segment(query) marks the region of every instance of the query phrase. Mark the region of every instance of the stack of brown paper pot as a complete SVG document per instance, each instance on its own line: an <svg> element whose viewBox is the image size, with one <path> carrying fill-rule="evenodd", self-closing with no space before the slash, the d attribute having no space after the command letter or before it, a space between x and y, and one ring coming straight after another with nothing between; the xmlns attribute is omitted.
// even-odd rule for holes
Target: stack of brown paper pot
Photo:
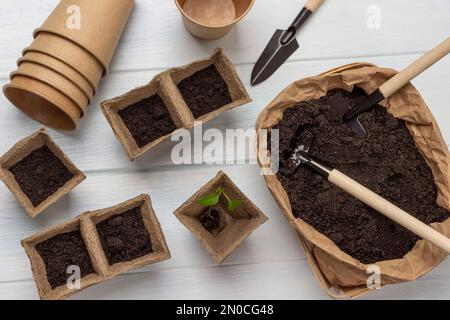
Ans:
<svg viewBox="0 0 450 320"><path fill-rule="evenodd" d="M22 53L23 57L18 60L18 69L10 74L11 82L3 88L5 96L18 108L32 118L50 127L65 131L71 131L76 129L80 119L84 114L96 91L100 80L103 75L107 74L109 65L134 5L134 0L62 0L47 19L42 26L34 31L34 40Z"/></svg>
<svg viewBox="0 0 450 320"><path fill-rule="evenodd" d="M142 87L137 88L121 96L102 102L102 108L103 112L118 139L122 144L130 160L134 160L145 153L170 136L171 134L162 137L140 148L129 131L119 114L120 110L124 109L133 104L157 94L161 97L173 121L178 129L183 128L192 128L195 121L208 122L222 113L250 102L251 100L233 65L220 48L216 48L211 56L205 59L199 60L183 67L169 69L155 76L153 80L147 85ZM197 72L211 65L215 65L221 76L227 85L232 99L232 102L212 112L206 114L196 119L187 105L177 87L180 82Z"/></svg>
<svg viewBox="0 0 450 320"><path fill-rule="evenodd" d="M157 218L153 210L150 197L147 195L141 195L113 207L85 213L71 220L52 227L40 233L23 240L22 244L30 260L31 266L39 295L44 300L60 300L68 297L86 288L114 277L120 274L142 266L163 261L170 258L170 253L166 243L165 238ZM71 287L64 285L54 288L50 284L47 277L46 265L36 248L37 245L58 235L74 231L80 231L82 237L90 258L94 272L81 278L79 287ZM96 226L100 222L123 213L129 210L139 207L145 227L149 234L152 245L152 252L148 254L130 261L117 263L110 265L103 249Z"/></svg>

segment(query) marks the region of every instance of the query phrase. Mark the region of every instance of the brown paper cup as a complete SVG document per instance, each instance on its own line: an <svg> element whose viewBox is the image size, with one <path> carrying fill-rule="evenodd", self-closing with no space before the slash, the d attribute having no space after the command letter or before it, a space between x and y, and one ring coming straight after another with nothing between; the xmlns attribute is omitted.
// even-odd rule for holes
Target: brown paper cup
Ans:
<svg viewBox="0 0 450 320"><path fill-rule="evenodd" d="M175 0L176 5L180 12L182 16L183 22L187 30L193 35L198 38L206 40L211 40L220 38L227 34L233 27L237 23L245 17L251 9L255 1L256 0L233 0L235 6L236 14L236 19L230 23L224 25L216 26L207 25L195 20L195 18L188 15L183 8L185 0Z"/></svg>
<svg viewBox="0 0 450 320"><path fill-rule="evenodd" d="M29 77L41 81L65 94L76 103L83 113L84 113L86 109L89 102L88 97L73 83L69 80L63 76L41 65L29 62L22 62L17 71L11 73L11 79L16 75L20 75Z"/></svg>
<svg viewBox="0 0 450 320"><path fill-rule="evenodd" d="M106 73L110 63L134 5L134 0L62 0L47 19L41 27L34 32L35 37L44 32L48 32L53 33L70 40L82 47L89 52L101 62Z"/></svg>
<svg viewBox="0 0 450 320"><path fill-rule="evenodd" d="M12 79L10 84L4 86L3 91L8 100L14 104L19 109L35 120L45 125L55 129L66 131L72 131L76 129L81 115L81 109L70 99L66 95L54 88L38 80L26 76L16 75Z"/></svg>
<svg viewBox="0 0 450 320"><path fill-rule="evenodd" d="M77 44L59 36L53 34L41 32L35 39L31 45L23 50L23 55L31 51L38 52L49 55L63 62L76 70L89 80L92 87L96 88L104 72L103 67L97 59Z"/></svg>
<svg viewBox="0 0 450 320"><path fill-rule="evenodd" d="M79 72L63 62L51 56L37 52L29 51L23 57L18 60L17 64L19 67L22 62L30 62L44 66L61 75L65 77L78 86L89 99L90 101L95 93L95 88L93 88L87 79L81 74Z"/></svg>

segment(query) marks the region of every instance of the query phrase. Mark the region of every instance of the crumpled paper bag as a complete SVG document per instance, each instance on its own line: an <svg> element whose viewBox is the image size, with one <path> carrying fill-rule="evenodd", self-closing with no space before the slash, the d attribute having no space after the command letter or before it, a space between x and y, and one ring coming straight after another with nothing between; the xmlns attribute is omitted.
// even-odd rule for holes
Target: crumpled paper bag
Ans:
<svg viewBox="0 0 450 320"><path fill-rule="evenodd" d="M296 219L293 215L288 195L275 175L265 175L267 185L285 216L298 233L305 252L321 284L333 298L354 297L367 293L368 266L346 254L328 238L300 219ZM379 104L384 107L397 118L404 120L418 148L432 171L438 190L437 204L450 211L450 179L449 152L436 121L419 93L412 84L408 84L388 99ZM256 126L257 132L262 129L270 129L282 119L283 113L287 108L292 107L302 101L317 99L327 94L329 90L336 89L353 90L354 86L360 87L369 94L394 75L396 71L364 63L356 63L334 69L318 76L296 81L281 92L260 114ZM381 272L381 284L383 285L415 280L429 272L445 259L446 253L424 240L420 240L407 255L400 259L376 262ZM270 154L257 142L258 163L263 167L270 163ZM434 223L430 226L447 236L450 236L450 218L441 223Z"/></svg>

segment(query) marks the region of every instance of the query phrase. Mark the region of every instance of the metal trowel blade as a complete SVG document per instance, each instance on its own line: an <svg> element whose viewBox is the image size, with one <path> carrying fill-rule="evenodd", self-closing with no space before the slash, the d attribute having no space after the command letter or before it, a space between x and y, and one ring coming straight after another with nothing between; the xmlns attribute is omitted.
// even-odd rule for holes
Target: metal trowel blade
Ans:
<svg viewBox="0 0 450 320"><path fill-rule="evenodd" d="M300 47L294 36L286 43L282 43L282 38L288 30L277 30L274 34L272 38L264 50L254 67L251 78L251 84L254 85L258 84L266 80Z"/></svg>
<svg viewBox="0 0 450 320"><path fill-rule="evenodd" d="M333 97L335 103L334 103L338 116L342 118L343 119L345 113L349 111L350 110L347 105L347 103L343 97L339 95L337 95ZM354 130L359 135L363 135L367 134L364 128L360 122L358 117L354 118L344 122L347 126Z"/></svg>

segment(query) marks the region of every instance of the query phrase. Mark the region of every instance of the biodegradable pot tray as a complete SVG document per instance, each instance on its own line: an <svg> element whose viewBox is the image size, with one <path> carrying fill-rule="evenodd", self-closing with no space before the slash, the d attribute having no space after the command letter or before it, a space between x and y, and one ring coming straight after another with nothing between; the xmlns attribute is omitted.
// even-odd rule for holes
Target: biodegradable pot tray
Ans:
<svg viewBox="0 0 450 320"><path fill-rule="evenodd" d="M162 230L152 208L150 197L146 195L141 195L137 197L113 207L85 213L71 220L48 229L38 234L23 240L22 244L29 258L39 295L43 300L58 300L66 298L88 287L135 268L169 259L170 255ZM97 229L98 224L108 219L117 217L129 210L137 208L142 218L142 222L148 232L152 246L152 252L143 256L124 262L109 265ZM71 288L64 284L53 288L48 278L46 262L39 252L39 245L58 236L64 235L74 231L79 231L90 259L93 271L81 277L79 287ZM69 261L73 263L71 257L67 257ZM58 256L62 256L60 250Z"/></svg>
<svg viewBox="0 0 450 320"><path fill-rule="evenodd" d="M139 147L123 120L119 114L120 111L143 100L151 97L156 94L160 96L169 112L173 122L177 128L193 128L195 120L204 123L218 116L223 112L250 102L251 100L234 67L227 57L223 54L222 50L218 48L214 52L211 57L201 60L195 62L183 67L170 69L156 76L148 85L137 88L121 96L102 102L102 109L116 136L123 146L130 160L134 160L145 153L170 136L171 134L165 135L142 147ZM190 77L195 73L213 65L214 65L227 86L232 101L229 103L213 111L203 115L195 119L192 112L184 100L177 86L183 80Z"/></svg>
<svg viewBox="0 0 450 320"><path fill-rule="evenodd" d="M190 198L179 208L174 212L179 221L184 225L198 238L216 263L220 264L235 250L239 247L242 242L249 237L252 232L262 224L269 220L237 187L224 172L220 171L217 175ZM208 208L198 203L197 200L216 191L220 187L224 188L225 192L230 198L242 201L241 205L234 212L228 212L226 205L222 202L218 205L219 215L225 214L230 216L225 227L218 233L208 231L200 221L201 217Z"/></svg>
<svg viewBox="0 0 450 320"><path fill-rule="evenodd" d="M75 166L57 145L56 145L48 134L46 129L41 129L32 135L16 143L5 155L0 158L0 177L30 216L34 218L62 197L68 193L85 179L85 175L79 170ZM37 150L46 145L53 155L62 162L65 168L72 174L72 178L55 192L49 196L38 205L34 206L32 202L22 189L15 176L10 170L14 166L19 163L25 158Z"/></svg>

